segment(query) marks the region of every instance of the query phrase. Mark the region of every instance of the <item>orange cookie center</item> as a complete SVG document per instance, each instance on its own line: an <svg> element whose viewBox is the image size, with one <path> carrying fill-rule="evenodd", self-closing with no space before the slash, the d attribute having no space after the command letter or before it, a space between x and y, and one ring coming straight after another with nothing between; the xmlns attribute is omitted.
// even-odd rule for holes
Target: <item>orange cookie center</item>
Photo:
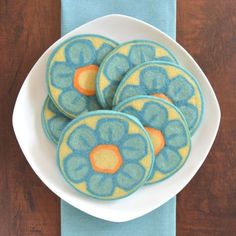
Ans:
<svg viewBox="0 0 236 236"><path fill-rule="evenodd" d="M153 145L154 149L154 154L156 155L162 150L165 145L165 140L163 135L162 132L154 128L149 127L145 127L145 128L148 133Z"/></svg>
<svg viewBox="0 0 236 236"><path fill-rule="evenodd" d="M162 93L155 93L157 94L152 94L152 96L160 98L166 100L168 102L172 103L171 99L164 94Z"/></svg>
<svg viewBox="0 0 236 236"><path fill-rule="evenodd" d="M113 174L118 171L118 170L122 164L123 160L118 148L116 145L98 145L90 152L89 156L90 160L93 170L97 172L109 174Z"/></svg>
<svg viewBox="0 0 236 236"><path fill-rule="evenodd" d="M73 81L74 88L80 92L82 94L88 96L92 96L96 94L96 77L98 70L98 66L96 65L89 65L77 69L75 72L74 76Z"/></svg>

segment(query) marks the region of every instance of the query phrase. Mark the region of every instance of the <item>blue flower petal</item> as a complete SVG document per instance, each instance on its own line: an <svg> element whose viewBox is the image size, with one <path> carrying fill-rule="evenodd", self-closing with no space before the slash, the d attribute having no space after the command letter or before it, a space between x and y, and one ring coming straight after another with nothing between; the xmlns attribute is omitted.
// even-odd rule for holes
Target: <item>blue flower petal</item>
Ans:
<svg viewBox="0 0 236 236"><path fill-rule="evenodd" d="M77 183L82 182L88 173L89 171L89 164L88 160L83 157L82 157L77 154L73 153L64 159L64 170L66 174L66 175L72 182Z"/></svg>
<svg viewBox="0 0 236 236"><path fill-rule="evenodd" d="M86 104L87 106L86 98L84 97L76 91L71 89L72 90L67 90L61 93L61 94L59 97L59 103L63 108L66 112L72 113L75 117L76 116L86 110Z"/></svg>
<svg viewBox="0 0 236 236"><path fill-rule="evenodd" d="M156 103L152 102L149 102L145 104L143 110L142 109L143 115L143 120L145 121L144 126L147 125L150 127L156 128L157 129L161 129L165 123L168 119L168 113L166 109L162 106Z"/></svg>
<svg viewBox="0 0 236 236"><path fill-rule="evenodd" d="M123 143L122 143L120 147L120 151L122 155L122 157L128 160L135 160L142 159L147 153L147 147L146 140L141 135L135 134L130 134L130 136L129 134Z"/></svg>
<svg viewBox="0 0 236 236"><path fill-rule="evenodd" d="M128 191L133 188L143 180L145 174L145 170L141 165L133 163L131 163L124 165L124 166L117 175L117 184L123 189L127 191Z"/></svg>
<svg viewBox="0 0 236 236"><path fill-rule="evenodd" d="M117 87L119 83L118 81L111 81L109 85L108 84L108 88L107 86L103 92L105 100L106 98L106 104L107 102L106 106L109 106L105 108L110 108L112 107L112 103L114 95L116 91Z"/></svg>
<svg viewBox="0 0 236 236"><path fill-rule="evenodd" d="M61 113L56 106L52 101L53 100L49 99L48 104L48 106L49 110L56 114L61 114Z"/></svg>
<svg viewBox="0 0 236 236"><path fill-rule="evenodd" d="M75 67L79 67L87 65L92 64L95 62L96 58L96 51L92 44L89 40L81 39L77 39L66 46L65 51L65 56L67 61Z"/></svg>
<svg viewBox="0 0 236 236"><path fill-rule="evenodd" d="M140 122L143 123L143 119L142 116L139 111L137 111L134 107L130 106L127 106L120 110L119 111L133 116L137 118L137 120L138 118Z"/></svg>
<svg viewBox="0 0 236 236"><path fill-rule="evenodd" d="M194 89L192 85L185 79L180 75L176 76L178 77L173 78L170 82L168 87L167 94L174 103L177 102L181 102L186 101L191 98L194 94Z"/></svg>
<svg viewBox="0 0 236 236"><path fill-rule="evenodd" d="M147 93L149 94L154 93L163 92L166 90L168 83L168 76L165 69L164 69L160 67L153 66L149 66L149 67L143 69L141 73L140 74L140 81L144 88L145 89L150 92Z"/></svg>
<svg viewBox="0 0 236 236"><path fill-rule="evenodd" d="M194 105L186 103L187 104L184 104L178 107L180 109L184 116L188 125L189 129L192 129L197 121L198 117L198 112L197 107L194 106Z"/></svg>
<svg viewBox="0 0 236 236"><path fill-rule="evenodd" d="M104 43L97 51L97 59L96 61L98 65L100 65L104 58L109 52L113 50L113 47L110 45Z"/></svg>
<svg viewBox="0 0 236 236"><path fill-rule="evenodd" d="M122 91L119 97L118 103L132 97L140 95L146 95L145 90L143 90L140 86L126 85Z"/></svg>
<svg viewBox="0 0 236 236"><path fill-rule="evenodd" d="M77 127L71 134L68 140L68 144L72 149L76 151L81 152L87 153L91 151L91 150L96 144L97 143L95 135L93 130L89 127L85 125Z"/></svg>
<svg viewBox="0 0 236 236"><path fill-rule="evenodd" d="M127 71L130 69L130 64L126 56L125 56L121 54L115 54L108 60L104 69L104 74L106 75L107 79L114 81L118 81L119 82Z"/></svg>
<svg viewBox="0 0 236 236"><path fill-rule="evenodd" d="M89 111L93 111L101 109L101 108L100 104L99 104L96 96L90 96L88 100L88 106L87 110Z"/></svg>
<svg viewBox="0 0 236 236"><path fill-rule="evenodd" d="M183 124L178 120L172 120L168 122L164 130L165 139L166 145L176 148L180 148L186 145L187 143L187 136L186 131Z"/></svg>
<svg viewBox="0 0 236 236"><path fill-rule="evenodd" d="M144 62L154 60L155 56L155 48L153 46L149 45L136 45L132 46L129 52L129 57L128 55L130 62L134 65L138 65Z"/></svg>
<svg viewBox="0 0 236 236"><path fill-rule="evenodd" d="M59 116L54 117L48 121L48 125L50 130L51 131L54 138L54 139L58 141L62 132L65 127L70 121L70 119L65 117L66 116L61 115Z"/></svg>
<svg viewBox="0 0 236 236"><path fill-rule="evenodd" d="M101 196L108 196L112 195L112 194L114 190L114 186L112 178L112 176L102 174L98 173L97 174L93 174L89 179L87 183L88 189L88 191L92 193L93 194Z"/></svg>
<svg viewBox="0 0 236 236"><path fill-rule="evenodd" d="M74 69L70 67L67 63L63 62L56 62L54 63L53 63L50 71L51 81L52 85L60 89L63 89L68 87L71 86L73 77L74 75Z"/></svg>
<svg viewBox="0 0 236 236"><path fill-rule="evenodd" d="M128 123L119 119L107 119L103 118L105 119L100 119L97 124L97 133L102 142L107 143L116 144L118 145L122 140L124 137L124 136L128 131Z"/></svg>
<svg viewBox="0 0 236 236"><path fill-rule="evenodd" d="M181 162L181 157L178 152L175 151L166 147L156 156L155 161L155 166L159 171L163 173L167 173L172 171L178 167Z"/></svg>

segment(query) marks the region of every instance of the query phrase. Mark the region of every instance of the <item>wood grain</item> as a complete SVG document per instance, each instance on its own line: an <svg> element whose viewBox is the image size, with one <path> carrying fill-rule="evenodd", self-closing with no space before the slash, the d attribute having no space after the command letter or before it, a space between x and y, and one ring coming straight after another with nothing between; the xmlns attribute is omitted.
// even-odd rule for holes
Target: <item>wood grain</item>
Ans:
<svg viewBox="0 0 236 236"><path fill-rule="evenodd" d="M235 100L236 82L235 78L236 70L236 5L235 0L178 0L177 17L177 41L185 47L193 56L205 72L215 91L220 103L222 114L221 126L214 145L205 163L198 173L188 185L178 196L177 219L177 235L183 236L188 235L236 235L236 147L236 111ZM0 0L0 46L1 50L0 61L0 99L1 103L0 124L0 236L17 235L47 235L51 236L60 235L60 209L59 200L36 176L26 161L16 141L13 131L11 121L12 112L16 97L25 78L31 68L43 52L55 41L60 37L60 2L56 0L43 1L39 0Z"/></svg>
<svg viewBox="0 0 236 236"><path fill-rule="evenodd" d="M0 190L0 236L17 235L21 236L36 235L48 235L52 236L60 234L60 201L39 179L32 170L23 155L15 138L12 127L11 120L13 108L19 90L24 80L31 68L40 56L60 35L60 8L59 1L51 0L43 1L39 0L17 1L0 1L0 45L1 50L0 59L0 99L1 103L0 122Z"/></svg>
<svg viewBox="0 0 236 236"><path fill-rule="evenodd" d="M236 108L235 96L236 86L235 76L236 72L236 4L235 0L178 0L177 29L177 41L187 49L193 56L206 74L217 95L221 107L222 117L220 129L213 147L210 152L206 161L198 173L183 191L178 195L177 210L177 235L215 235L236 235L236 203L235 199L236 195Z"/></svg>

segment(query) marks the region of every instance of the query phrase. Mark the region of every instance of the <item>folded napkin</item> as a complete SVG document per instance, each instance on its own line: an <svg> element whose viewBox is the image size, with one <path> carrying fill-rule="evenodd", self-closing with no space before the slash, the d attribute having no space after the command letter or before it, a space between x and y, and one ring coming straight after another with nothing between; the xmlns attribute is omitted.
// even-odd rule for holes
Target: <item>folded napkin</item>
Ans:
<svg viewBox="0 0 236 236"><path fill-rule="evenodd" d="M61 9L62 13L61 20L61 29L62 35L87 22L99 17L109 14L122 14L134 17L142 20L155 26L175 39L176 33L176 0L92 0L61 0ZM127 236L132 235L139 236L172 236L176 234L176 198L174 198L159 208L144 216L128 222L120 223L113 223L98 219L87 214L71 206L63 201L61 201L61 236L68 236Z"/></svg>

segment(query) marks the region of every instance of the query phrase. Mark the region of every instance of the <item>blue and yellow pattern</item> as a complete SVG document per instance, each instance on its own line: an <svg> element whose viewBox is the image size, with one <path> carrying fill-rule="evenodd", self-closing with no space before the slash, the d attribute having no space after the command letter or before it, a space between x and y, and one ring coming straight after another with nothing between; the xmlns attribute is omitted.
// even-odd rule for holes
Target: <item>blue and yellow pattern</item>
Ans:
<svg viewBox="0 0 236 236"><path fill-rule="evenodd" d="M199 85L195 78L181 66L172 64L167 62L147 62L135 68L126 74L122 81L117 89L116 93L113 100L113 107L126 99L134 96L143 95L150 95L164 99L169 102L170 102L180 109L180 110L184 115L188 125L191 135L195 132L199 125L201 121L203 114L203 98L201 90Z"/></svg>
<svg viewBox="0 0 236 236"><path fill-rule="evenodd" d="M63 130L66 126L66 125L72 120L62 114L53 103L49 97L47 97L44 103L41 116L42 121L42 125L45 132L47 136L53 143L57 144L59 140L59 138Z"/></svg>
<svg viewBox="0 0 236 236"><path fill-rule="evenodd" d="M117 46L117 43L105 37L97 35L78 35L65 41L56 48L48 59L47 73L46 77L48 86L49 95L58 108L68 117L73 118L85 112L100 109L100 106L96 98L96 77L99 66L105 56Z"/></svg>
<svg viewBox="0 0 236 236"><path fill-rule="evenodd" d="M177 61L173 54L165 47L153 41L143 40L134 40L123 44L118 47L109 54L102 63L100 67L98 72L96 84L97 94L98 99L102 107L107 109L112 107L112 100L117 87L125 74L132 68L138 65L148 61L167 61L177 63Z"/></svg>
<svg viewBox="0 0 236 236"><path fill-rule="evenodd" d="M147 133L141 124L136 118L120 112L112 111L101 111L89 112L80 116L71 122L64 131L60 139L57 150L58 164L62 174L69 184L73 186L78 191L92 197L105 200L109 200L121 198L127 196L136 190L145 183L150 174L154 159L154 155L151 141Z"/></svg>
<svg viewBox="0 0 236 236"><path fill-rule="evenodd" d="M163 180L174 174L185 162L190 152L191 145L190 134L184 117L180 111L174 106L162 99L149 96L137 96L128 99L118 105L115 110L132 115L139 119L147 131L152 141L155 157L154 165L150 176L147 182L149 184L155 183Z"/></svg>

